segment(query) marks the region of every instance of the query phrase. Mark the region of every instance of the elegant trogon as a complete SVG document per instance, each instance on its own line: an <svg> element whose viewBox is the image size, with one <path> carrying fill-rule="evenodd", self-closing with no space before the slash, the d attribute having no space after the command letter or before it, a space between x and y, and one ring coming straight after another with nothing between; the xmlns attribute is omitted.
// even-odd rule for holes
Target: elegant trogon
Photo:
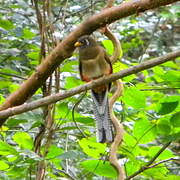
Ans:
<svg viewBox="0 0 180 180"><path fill-rule="evenodd" d="M104 48L97 43L93 38L87 35L80 37L76 43L75 42L75 47L78 47L79 53L79 66L80 76L82 80L88 82L99 78L112 73L112 66L109 58ZM113 140L112 125L109 112L108 94L111 84L109 83L110 84L105 84L92 89L91 92L92 97L93 101L93 110L96 121L97 131L97 141L102 143L105 142L112 142Z"/></svg>

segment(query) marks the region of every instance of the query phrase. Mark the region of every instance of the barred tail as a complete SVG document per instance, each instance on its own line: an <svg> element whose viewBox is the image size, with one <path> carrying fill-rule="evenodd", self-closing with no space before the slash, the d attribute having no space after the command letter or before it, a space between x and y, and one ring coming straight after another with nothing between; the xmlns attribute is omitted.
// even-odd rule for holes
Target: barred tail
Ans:
<svg viewBox="0 0 180 180"><path fill-rule="evenodd" d="M112 142L113 140L112 125L109 111L108 96L108 90L103 91L99 93L97 93L92 90L91 93L93 100L93 110L96 121L97 135L97 141L102 143L107 142Z"/></svg>

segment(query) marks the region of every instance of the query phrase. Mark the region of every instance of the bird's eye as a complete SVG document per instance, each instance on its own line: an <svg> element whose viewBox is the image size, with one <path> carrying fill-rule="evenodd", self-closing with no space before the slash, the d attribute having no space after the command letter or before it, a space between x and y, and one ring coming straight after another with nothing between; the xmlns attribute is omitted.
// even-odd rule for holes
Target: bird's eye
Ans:
<svg viewBox="0 0 180 180"><path fill-rule="evenodd" d="M84 39L84 44L86 44L88 46L90 44L88 39Z"/></svg>

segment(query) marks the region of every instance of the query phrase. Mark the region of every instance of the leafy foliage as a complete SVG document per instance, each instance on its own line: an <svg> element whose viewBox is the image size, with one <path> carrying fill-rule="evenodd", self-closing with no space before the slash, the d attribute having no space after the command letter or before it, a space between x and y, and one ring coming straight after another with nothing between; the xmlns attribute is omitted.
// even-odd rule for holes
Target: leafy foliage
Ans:
<svg viewBox="0 0 180 180"><path fill-rule="evenodd" d="M74 119L72 117L72 110L74 106L78 101L81 95L77 95L57 103L52 114L55 122L52 132L46 121L45 108L36 110L11 117L2 128L0 131L0 179L4 180L13 179L35 179L38 164L45 161L46 167L45 179L56 179L69 176L75 179L99 179L101 175L111 179L116 179L117 174L115 170L107 161L109 145L97 143L95 139L94 117L92 111L92 101L88 94L74 110ZM126 132L124 138L122 146L118 152L119 159L124 166L127 176L131 175L138 170L154 157L154 156L161 148L164 143L172 141L171 145L156 159L155 163L171 158L175 158L178 154L180 131L180 100L179 93L180 84L179 57L177 59L145 71L123 78L125 88L123 97L117 101L114 110L116 115L122 123ZM7 0L0 2L0 44L1 48L0 65L0 103L2 104L6 97L17 89L24 80L34 71L39 63L41 50L40 42L42 38L39 33L34 4L26 0L21 0L13 1ZM153 58L174 50L180 45L179 36L179 26L180 10L178 4L160 8L156 11L149 11L138 16L134 16L126 18L113 24L112 28L114 32L121 41L123 52L120 56L122 60L113 65L114 73L122 70L146 60ZM55 30L54 34L57 40L63 39L76 26L82 21L85 16L89 16L101 10L105 5L105 1L61 1L53 0L52 5L51 20ZM64 61L60 68L61 91L70 89L83 83L79 79L78 71L77 52L70 58ZM155 179L161 179L174 180L179 179L178 163L170 161L149 169L138 175L135 179L142 179L146 180ZM99 40L101 37L102 43L111 55L113 51L113 47L110 41L99 35L99 33L95 33ZM40 134L45 126L46 130L42 137L42 141L39 148L39 154L35 149ZM42 97L42 91L40 88L31 99L31 101ZM43 3L39 1L39 5L41 8ZM51 133L51 139L47 134ZM55 92L53 85L52 92ZM74 120L79 125L75 125ZM49 45L53 44L50 40ZM54 78L50 79L54 82Z"/></svg>

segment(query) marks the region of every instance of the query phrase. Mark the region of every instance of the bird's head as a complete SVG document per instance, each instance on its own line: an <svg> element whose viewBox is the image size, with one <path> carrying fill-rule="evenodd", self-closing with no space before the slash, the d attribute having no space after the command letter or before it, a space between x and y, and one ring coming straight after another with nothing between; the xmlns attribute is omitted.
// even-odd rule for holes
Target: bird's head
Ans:
<svg viewBox="0 0 180 180"><path fill-rule="evenodd" d="M89 47L96 46L97 44L95 40L91 37L87 35L83 35L85 36L81 36L78 40L74 45L76 47L80 48L81 49Z"/></svg>

